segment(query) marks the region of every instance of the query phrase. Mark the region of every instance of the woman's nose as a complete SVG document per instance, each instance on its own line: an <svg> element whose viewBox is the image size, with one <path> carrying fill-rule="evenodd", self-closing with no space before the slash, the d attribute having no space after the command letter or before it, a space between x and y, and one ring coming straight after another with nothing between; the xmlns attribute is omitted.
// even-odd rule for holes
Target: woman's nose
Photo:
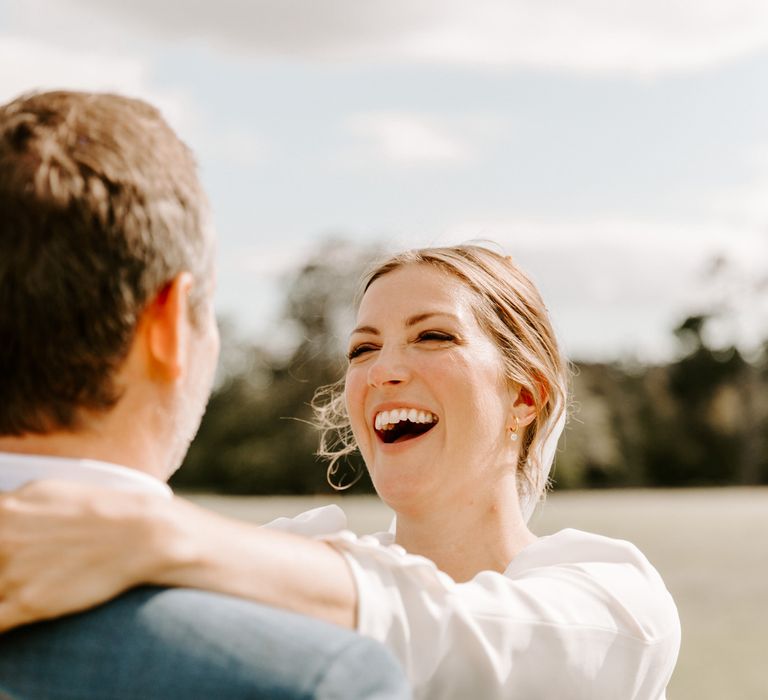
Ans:
<svg viewBox="0 0 768 700"><path fill-rule="evenodd" d="M378 355L375 362L370 366L368 374L368 382L371 387L381 387L389 385L396 385L407 381L410 377L410 371L403 361L399 353L383 350Z"/></svg>

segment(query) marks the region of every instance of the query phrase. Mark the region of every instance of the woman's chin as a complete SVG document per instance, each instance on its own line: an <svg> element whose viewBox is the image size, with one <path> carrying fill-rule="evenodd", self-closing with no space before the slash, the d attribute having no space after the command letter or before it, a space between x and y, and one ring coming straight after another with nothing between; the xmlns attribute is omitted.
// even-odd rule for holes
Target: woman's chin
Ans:
<svg viewBox="0 0 768 700"><path fill-rule="evenodd" d="M423 467L417 470L408 471L401 469L391 469L382 466L378 469L370 471L372 481L378 495L385 504L396 512L403 513L411 511L420 503L428 500L429 490L427 486Z"/></svg>

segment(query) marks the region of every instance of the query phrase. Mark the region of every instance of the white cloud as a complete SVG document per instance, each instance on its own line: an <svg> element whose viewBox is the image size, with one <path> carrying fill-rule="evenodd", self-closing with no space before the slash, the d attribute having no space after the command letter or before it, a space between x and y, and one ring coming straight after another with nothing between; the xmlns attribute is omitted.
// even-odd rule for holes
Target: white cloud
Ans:
<svg viewBox="0 0 768 700"><path fill-rule="evenodd" d="M715 212L738 225L763 230L768 237L768 176L747 183L722 190L715 195L711 203Z"/></svg>
<svg viewBox="0 0 768 700"><path fill-rule="evenodd" d="M708 312L727 302L737 309L725 323L719 323L718 342L739 342L748 348L764 337L766 314L755 315L753 302L743 297L734 305L734 294L723 294L709 273L712 261L720 255L729 261L728 269L739 270L744 279L756 280L766 273L768 257L768 235L763 231L708 224L697 225L627 219L556 220L514 219L466 222L455 226L437 240L424 241L429 244L454 243L475 239L486 239L498 242L533 276L549 306L570 356L609 359L623 355L648 360L664 360L676 351L671 329L689 313Z"/></svg>
<svg viewBox="0 0 768 700"><path fill-rule="evenodd" d="M0 36L0 64L6 68L0 75L0 100L6 101L20 93L35 89L48 89L66 87L70 89L117 91L137 95L146 93L146 65L134 58L111 58L94 52L84 51L78 52L60 49L32 39L4 36Z"/></svg>
<svg viewBox="0 0 768 700"><path fill-rule="evenodd" d="M172 126L185 137L196 129L189 103L180 93L152 88L149 78L149 66L143 61L135 57L117 56L102 52L61 48L47 43L28 38L0 35L0 66L12 66L13 70L3 71L0 75L0 104L5 102L23 93L31 91L57 89L115 92L147 100L159 108Z"/></svg>
<svg viewBox="0 0 768 700"><path fill-rule="evenodd" d="M438 23L422 36L413 36L410 49L414 54L460 62L504 66L521 66L589 73L626 73L644 75L695 70L738 58L768 48L768 6L754 0L721 0L706 2L691 0L647 0L641 3L628 0L529 1L513 3L496 0L479 4L479 12L457 3L451 20Z"/></svg>
<svg viewBox="0 0 768 700"><path fill-rule="evenodd" d="M102 0L48 0L48 5L102 14L108 13L158 34L185 39L199 37L261 56L351 61L439 63L504 67L535 67L573 72L650 75L702 69L768 49L768 4L761 0L519 0L512 2L505 0L432 0L415 3L410 0L293 0L221 0L213 4L204 0L168 3L145 0L126 2Z"/></svg>
<svg viewBox="0 0 768 700"><path fill-rule="evenodd" d="M252 131L239 128L225 129L209 124L202 111L184 91L174 88L158 88L152 81L152 64L133 55L129 57L106 50L80 50L56 45L34 39L0 35L0 66L13 66L14 70L0 72L0 104L28 91L59 89L113 92L143 99L158 107L173 128L200 156L246 166L262 161L267 150L266 144Z"/></svg>
<svg viewBox="0 0 768 700"><path fill-rule="evenodd" d="M727 254L744 261L753 260L758 251L762 251L768 243L764 232L748 228L738 228L706 223L679 223L653 219L598 217L579 219L542 218L508 218L497 220L479 220L462 222L450 228L445 237L452 240L484 238L518 244L531 249L549 250L555 248L590 246L620 247L626 250L644 250L650 253L686 255L693 261L706 260L717 254Z"/></svg>
<svg viewBox="0 0 768 700"><path fill-rule="evenodd" d="M728 186L709 194L701 204L725 221L730 222L739 227L747 227L764 232L768 237L768 145L755 145L744 155L744 160L753 172L752 178L739 184Z"/></svg>
<svg viewBox="0 0 768 700"><path fill-rule="evenodd" d="M439 236L383 236L392 252L416 246L451 244L479 239L494 240L530 274L541 290L567 354L573 359L614 360L620 357L645 361L666 361L679 351L672 330L688 315L727 307L727 312L712 325L713 343L739 342L746 350L763 341L768 320L768 296L759 294L753 282L766 274L765 263L768 258L768 238L754 231L737 230L709 225L696 226L627 219L590 219L578 220L509 218L504 220L463 222ZM253 331L268 334L275 315L267 312L280 300L279 281L302 262L313 246L310 240L298 241L286 236L286 243L267 243L222 259L222 289L227 285L229 292L221 297L223 308L235 309ZM712 277L712 262L718 255L729 259L725 274Z"/></svg>
<svg viewBox="0 0 768 700"><path fill-rule="evenodd" d="M363 162L382 161L402 165L450 164L466 160L471 155L467 145L434 120L421 115L392 112L381 112L377 113L359 114L348 119L348 126L353 133L362 138L361 145L353 160Z"/></svg>

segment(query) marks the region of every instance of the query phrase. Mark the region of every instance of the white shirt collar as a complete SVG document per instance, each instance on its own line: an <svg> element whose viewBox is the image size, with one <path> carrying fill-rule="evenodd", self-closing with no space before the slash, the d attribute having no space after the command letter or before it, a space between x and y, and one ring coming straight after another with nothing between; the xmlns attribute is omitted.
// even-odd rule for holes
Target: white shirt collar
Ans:
<svg viewBox="0 0 768 700"><path fill-rule="evenodd" d="M173 494L169 486L155 477L135 469L96 460L0 452L0 491L7 491L15 489L31 481L45 479L54 479L84 482L96 485L124 490L149 492L168 497Z"/></svg>

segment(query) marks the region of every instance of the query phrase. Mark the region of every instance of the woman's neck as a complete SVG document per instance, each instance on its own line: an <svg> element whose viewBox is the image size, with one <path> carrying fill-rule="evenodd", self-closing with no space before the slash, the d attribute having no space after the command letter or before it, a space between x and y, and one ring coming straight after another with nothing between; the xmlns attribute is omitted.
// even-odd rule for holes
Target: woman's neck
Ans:
<svg viewBox="0 0 768 700"><path fill-rule="evenodd" d="M427 557L455 580L461 582L469 580L481 571L488 570L503 572L515 556L524 548L537 539L530 531L522 518L516 489L513 477L510 484L497 484L497 488L483 499L474 494L472 502L459 507L435 509L417 513L398 513L397 519L396 542L410 553Z"/></svg>

